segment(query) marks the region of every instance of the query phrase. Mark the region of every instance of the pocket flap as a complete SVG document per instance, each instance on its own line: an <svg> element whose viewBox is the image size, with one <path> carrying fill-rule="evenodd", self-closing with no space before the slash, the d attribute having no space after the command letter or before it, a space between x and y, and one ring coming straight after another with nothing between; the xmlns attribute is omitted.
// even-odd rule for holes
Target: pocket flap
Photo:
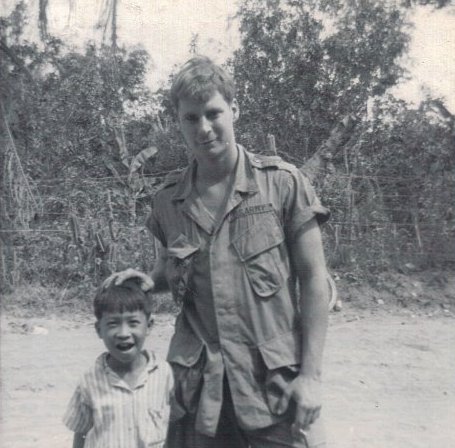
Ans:
<svg viewBox="0 0 455 448"><path fill-rule="evenodd" d="M242 262L244 262L251 258L280 244L285 240L281 226L273 220L265 219L248 228L244 233L235 239L232 243Z"/></svg>
<svg viewBox="0 0 455 448"><path fill-rule="evenodd" d="M175 363L185 367L191 367L195 365L200 358L204 345L197 337L185 329L179 327L174 334L171 340L168 354L167 361L171 363Z"/></svg>
<svg viewBox="0 0 455 448"><path fill-rule="evenodd" d="M179 248L168 248L168 256L177 258L182 260L186 258L196 252L200 248L196 247L188 246L189 247Z"/></svg>
<svg viewBox="0 0 455 448"><path fill-rule="evenodd" d="M185 367L191 367L195 365L199 359L204 346L201 342L195 343L193 339L193 341L188 341L184 345L174 349L170 348L167 358L167 361L171 363L176 363Z"/></svg>
<svg viewBox="0 0 455 448"><path fill-rule="evenodd" d="M175 257L180 259L184 259L191 255L199 250L199 246L196 246L190 243L188 239L184 234L180 234L169 246L167 249L167 252L170 257Z"/></svg>
<svg viewBox="0 0 455 448"><path fill-rule="evenodd" d="M270 370L276 369L282 367L300 364L301 360L301 336L297 331L293 331L278 336L259 345L258 348L267 367Z"/></svg>

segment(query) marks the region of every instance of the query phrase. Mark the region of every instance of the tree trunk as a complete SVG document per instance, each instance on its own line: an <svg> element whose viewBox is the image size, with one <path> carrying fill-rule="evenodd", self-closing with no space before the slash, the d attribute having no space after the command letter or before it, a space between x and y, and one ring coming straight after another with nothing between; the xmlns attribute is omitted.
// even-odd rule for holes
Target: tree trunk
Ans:
<svg viewBox="0 0 455 448"><path fill-rule="evenodd" d="M329 137L325 142L321 144L311 158L306 161L300 168L300 169L309 179L313 184L320 171L325 169L328 161L347 141L351 135L357 121L350 115L346 115L341 122L337 124L331 132Z"/></svg>

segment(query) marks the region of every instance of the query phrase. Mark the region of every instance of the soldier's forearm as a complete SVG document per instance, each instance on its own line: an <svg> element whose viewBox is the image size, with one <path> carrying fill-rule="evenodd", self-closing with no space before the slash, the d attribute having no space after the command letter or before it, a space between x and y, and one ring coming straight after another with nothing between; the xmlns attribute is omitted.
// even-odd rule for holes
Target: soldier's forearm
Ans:
<svg viewBox="0 0 455 448"><path fill-rule="evenodd" d="M321 376L323 354L328 324L328 297L327 284L325 276L322 271L305 280L301 285L301 297L300 301L301 309L302 340L301 375L317 378Z"/></svg>

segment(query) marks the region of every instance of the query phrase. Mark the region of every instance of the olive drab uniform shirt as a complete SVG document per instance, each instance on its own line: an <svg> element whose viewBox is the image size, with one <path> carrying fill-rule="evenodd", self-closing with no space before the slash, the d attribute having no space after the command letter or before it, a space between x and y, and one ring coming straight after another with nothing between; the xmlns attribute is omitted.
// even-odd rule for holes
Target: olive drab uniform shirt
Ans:
<svg viewBox="0 0 455 448"><path fill-rule="evenodd" d="M281 420L274 410L283 389L298 373L301 356L301 333L295 289L295 280L290 263L288 248L308 221L315 217L321 222L328 218L328 212L320 203L308 181L296 167L283 161L280 157L254 155L239 146L232 190L227 192L224 211L217 221L207 210L195 192L194 184L196 161L183 171L171 173L160 192L156 195L153 209L147 226L168 251L166 276L175 300L182 305L167 357L174 370L176 386L175 401L171 406L171 419L178 419L186 413L196 414L196 430L208 435L215 435L222 401L223 377L227 377L238 422L246 430L266 427Z"/></svg>

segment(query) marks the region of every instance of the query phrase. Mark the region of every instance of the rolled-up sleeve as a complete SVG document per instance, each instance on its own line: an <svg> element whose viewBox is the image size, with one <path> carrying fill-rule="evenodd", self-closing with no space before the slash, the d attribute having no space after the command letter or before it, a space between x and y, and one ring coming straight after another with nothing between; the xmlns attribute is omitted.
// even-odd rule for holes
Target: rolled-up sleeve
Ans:
<svg viewBox="0 0 455 448"><path fill-rule="evenodd" d="M287 237L289 241L294 241L304 227L311 219L316 218L319 224L322 224L329 219L330 213L328 209L322 205L307 177L303 175L300 171L296 170L289 176L287 186L288 187L285 202L284 224L286 229Z"/></svg>
<svg viewBox="0 0 455 448"><path fill-rule="evenodd" d="M149 215L146 221L146 225L147 229L151 232L154 237L158 239L158 241L164 246L162 247L167 247L166 239L163 231L159 223L158 216L157 218L155 209L154 207L152 211Z"/></svg>
<svg viewBox="0 0 455 448"><path fill-rule="evenodd" d="M92 410L84 396L81 386L78 386L75 391L69 403L63 418L63 422L67 428L74 432L85 434L93 427L93 419Z"/></svg>

